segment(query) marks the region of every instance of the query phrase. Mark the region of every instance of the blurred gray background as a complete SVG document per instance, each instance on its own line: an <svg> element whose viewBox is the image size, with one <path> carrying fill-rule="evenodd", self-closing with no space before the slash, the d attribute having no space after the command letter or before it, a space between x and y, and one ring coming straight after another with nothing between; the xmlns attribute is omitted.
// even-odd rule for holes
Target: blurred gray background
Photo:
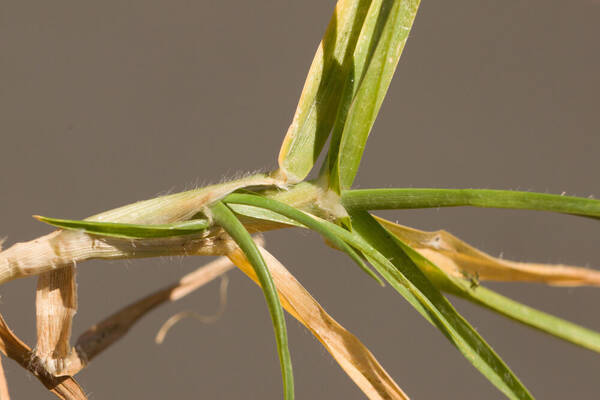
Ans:
<svg viewBox="0 0 600 400"><path fill-rule="evenodd" d="M333 10L334 1L105 1L101 2L1 0L0 5L0 236L8 236L6 246L50 232L50 228L30 218L34 214L77 219L130 202L218 181L246 171L274 169L280 144L291 119L312 57ZM424 1L368 144L356 187L471 187L528 190L584 196L600 196L599 172L600 2L592 0L466 1ZM182 301L164 306L141 321L123 340L98 357L77 379L93 399L234 398L281 399L280 373L270 321L261 292L242 273L232 271L227 313L213 326L187 319L175 326L162 346L153 344L154 333L169 316L183 309L212 314L218 305L218 282L213 282ZM363 340L411 398L502 399L502 395L392 289L377 287L343 255L331 250L314 234L292 230L266 234L269 247L337 320ZM389 212L384 215L420 229L447 229L489 253L511 259L600 267L598 221L539 212L472 209L444 209ZM457 299L456 305L539 399L598 399L600 356L528 329ZM177 279L209 259L142 259L131 262L87 262L79 265L79 311L76 317L74 337L115 310ZM364 397L315 339L292 319L288 319L298 398L360 399ZM520 284L490 284L501 293L600 331L600 290L591 288L557 288ZM31 345L35 342L34 299L35 279L22 279L1 286L1 311L14 331ZM4 361L13 399L52 398L38 382L10 360Z"/></svg>

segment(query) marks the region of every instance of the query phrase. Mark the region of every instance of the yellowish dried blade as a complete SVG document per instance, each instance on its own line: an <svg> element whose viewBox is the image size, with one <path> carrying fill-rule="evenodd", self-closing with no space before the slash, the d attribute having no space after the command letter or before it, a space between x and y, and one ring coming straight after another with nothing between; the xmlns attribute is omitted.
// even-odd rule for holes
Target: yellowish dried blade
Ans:
<svg viewBox="0 0 600 400"><path fill-rule="evenodd" d="M443 230L432 232L423 231L393 223L384 219L375 217L378 222L404 242L413 248L453 277L484 280L539 282L559 286L580 286L585 285L600 286L600 271L572 266L517 262L493 257L477 249L451 234Z"/></svg>
<svg viewBox="0 0 600 400"><path fill-rule="evenodd" d="M571 343L596 352L600 352L600 333L512 300L478 284L480 267L473 267L472 272L465 272L457 252L448 252L449 243L454 243L454 249L465 252L465 257L478 258L467 255L479 252L445 232L447 243L443 244L441 238L436 233L424 232L401 226L380 219L381 224L385 225L401 242L403 236L410 245L403 243L408 255L423 271L434 284L440 289L487 308L494 312ZM559 277L558 281L562 284L577 281L570 276L564 277ZM482 252L483 260L477 259L478 264L485 263L486 254ZM430 248L422 248L418 251L411 246L423 246L423 243ZM541 275L546 279L552 273L545 273ZM594 279L581 279L588 284ZM507 274L514 278L513 272L509 270ZM438 249L445 248L446 254ZM527 280L532 277L526 275ZM430 247L434 244L435 250Z"/></svg>
<svg viewBox="0 0 600 400"><path fill-rule="evenodd" d="M370 400L397 399L408 399L408 397L387 373L368 349L354 336L332 318L281 263L263 248L259 247L263 257L270 271L278 291L282 305L291 315L308 328L334 358L340 366L364 393ZM234 263L256 283L258 282L253 269L241 251L235 250L229 256Z"/></svg>

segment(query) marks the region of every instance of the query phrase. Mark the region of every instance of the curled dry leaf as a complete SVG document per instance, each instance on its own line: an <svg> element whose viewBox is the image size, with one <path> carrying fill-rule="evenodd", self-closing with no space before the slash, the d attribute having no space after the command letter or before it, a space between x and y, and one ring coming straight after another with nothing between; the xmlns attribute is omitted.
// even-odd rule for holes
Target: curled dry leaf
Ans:
<svg viewBox="0 0 600 400"><path fill-rule="evenodd" d="M41 364L32 356L31 349L23 342L10 330L2 316L0 314L0 351L37 377L47 389L61 399L68 400L83 400L87 399L85 394L77 382L72 377L67 376L56 378L47 373Z"/></svg>
<svg viewBox="0 0 600 400"><path fill-rule="evenodd" d="M540 282L558 286L579 286L583 285L600 286L600 271L577 267L562 265L516 262L493 257L475 248L444 230L429 232L419 230L394 223L381 218L375 217L384 227L446 272L453 277L483 280Z"/></svg>
<svg viewBox="0 0 600 400"><path fill-rule="evenodd" d="M408 399L408 397L399 387L378 362L371 352L364 346L361 341L333 319L279 261L263 248L259 247L272 276L278 291L282 305L291 315L308 328L330 353L340 366L367 396L370 400L397 399ZM230 259L245 273L258 284L254 270L241 251L236 250L229 254Z"/></svg>

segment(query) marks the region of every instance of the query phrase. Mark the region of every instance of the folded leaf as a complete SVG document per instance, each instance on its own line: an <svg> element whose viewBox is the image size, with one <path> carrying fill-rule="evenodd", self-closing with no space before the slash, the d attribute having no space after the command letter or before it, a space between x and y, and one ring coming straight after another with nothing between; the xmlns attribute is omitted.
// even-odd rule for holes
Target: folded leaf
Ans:
<svg viewBox="0 0 600 400"><path fill-rule="evenodd" d="M359 166L367 139L388 89L393 75L412 26L420 1L416 0L380 0L371 2L359 39L353 54L353 76L346 84L343 94L343 100L340 106L333 130L328 158L329 187L338 193L352 185Z"/></svg>
<svg viewBox="0 0 600 400"><path fill-rule="evenodd" d="M301 181L307 176L317 159L332 129L342 98L340 94L349 81L354 78L352 56L370 1L358 0L339 0L328 27L316 53L308 74L294 117L282 144L279 156L279 176L288 182L293 183Z"/></svg>

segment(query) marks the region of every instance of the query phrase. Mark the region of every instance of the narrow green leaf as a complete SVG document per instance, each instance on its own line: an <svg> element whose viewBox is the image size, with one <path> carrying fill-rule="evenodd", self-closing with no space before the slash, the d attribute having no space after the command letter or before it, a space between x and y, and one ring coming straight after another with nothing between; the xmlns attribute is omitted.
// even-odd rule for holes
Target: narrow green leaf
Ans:
<svg viewBox="0 0 600 400"><path fill-rule="evenodd" d="M556 337L596 352L600 353L600 333L591 330L568 321L538 310L508 298L482 286L478 286L472 290L462 290L458 292L450 289L448 291L509 318L536 329Z"/></svg>
<svg viewBox="0 0 600 400"><path fill-rule="evenodd" d="M373 125L392 78L414 20L420 0L382 0L372 1L353 55L354 66L353 79L347 82L334 127L328 156L330 188L338 192L351 186L354 180L368 136Z"/></svg>
<svg viewBox="0 0 600 400"><path fill-rule="evenodd" d="M600 218L600 200L550 194L503 190L473 189L445 189L399 188L397 189L373 189L347 190L342 193L342 203L347 207L366 210L389 209L428 208L466 206L538 210Z"/></svg>
<svg viewBox="0 0 600 400"><path fill-rule="evenodd" d="M34 215L34 217L40 221L63 229L74 230L79 230L87 233L101 236L122 238L139 239L155 238L179 236L197 234L206 230L210 225L207 219L199 219L170 224L152 225L145 225L107 222L96 222L81 220L72 220L51 218Z"/></svg>
<svg viewBox="0 0 600 400"><path fill-rule="evenodd" d="M354 76L352 72L353 67L352 56L367 11L371 0L339 0L311 66L294 117L282 144L279 156L279 172L287 181L292 183L301 181L308 175L318 157L334 123L342 97L340 95L348 81L352 80Z"/></svg>
<svg viewBox="0 0 600 400"><path fill-rule="evenodd" d="M511 399L532 399L531 395L509 368L493 350L455 309L450 303L426 277L405 252L405 246L379 224L374 218L364 211L352 210L351 214L353 226L357 234L361 236L380 252L383 257L378 259L379 265L384 267L387 273L383 276L395 287L402 285L407 289L400 293L408 291L419 301L429 314L429 318L480 372L485 376L500 390Z"/></svg>
<svg viewBox="0 0 600 400"><path fill-rule="evenodd" d="M365 273L382 285L384 284L379 277L363 262L358 253L336 234L331 230L332 223L324 223L323 221L281 202L255 195L234 193L227 196L223 201L232 206L240 204L266 209L293 220L319 233L329 241L332 245L348 254ZM259 218L261 214L244 214L252 217Z"/></svg>
<svg viewBox="0 0 600 400"><path fill-rule="evenodd" d="M294 385L291 359L289 351L287 333L283 311L277 291L267 266L261 254L251 236L233 213L226 205L220 201L213 204L210 208L215 221L219 225L227 232L238 245L243 252L255 271L264 294L273 323L282 372L284 393L285 400L293 400L294 396Z"/></svg>

